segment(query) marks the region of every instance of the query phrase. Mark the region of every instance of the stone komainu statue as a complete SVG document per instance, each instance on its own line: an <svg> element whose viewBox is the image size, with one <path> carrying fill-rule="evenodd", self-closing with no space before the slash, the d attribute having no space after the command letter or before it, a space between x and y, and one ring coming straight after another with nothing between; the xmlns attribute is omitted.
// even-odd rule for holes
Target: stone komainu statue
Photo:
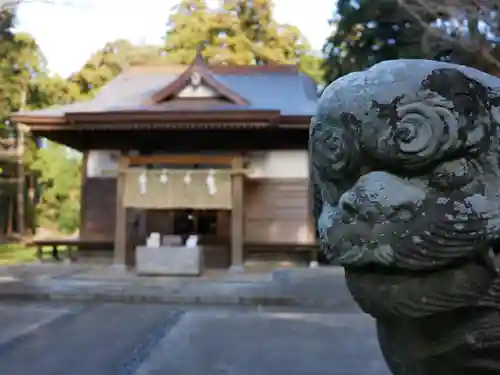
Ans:
<svg viewBox="0 0 500 375"><path fill-rule="evenodd" d="M445 375L500 374L500 251L497 247L500 231L500 79L464 66L425 60L397 60L380 63L365 71L350 74L335 81L324 91L310 129L310 152L313 182L316 190L314 206L321 246L327 258L344 267L347 285L353 297L362 309L376 319L380 346L391 371L397 375Z"/></svg>

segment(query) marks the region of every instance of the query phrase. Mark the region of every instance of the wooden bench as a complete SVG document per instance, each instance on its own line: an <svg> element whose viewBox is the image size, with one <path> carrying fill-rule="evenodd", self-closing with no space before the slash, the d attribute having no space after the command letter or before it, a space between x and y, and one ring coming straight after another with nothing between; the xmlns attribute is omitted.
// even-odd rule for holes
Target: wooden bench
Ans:
<svg viewBox="0 0 500 375"><path fill-rule="evenodd" d="M36 247L36 258L41 261L43 257L44 248L49 247L51 250L51 255L54 260L60 260L59 252L62 247L66 248L68 254L67 258L70 260L76 260L76 252L83 250L100 250L113 247L113 240L92 240L70 239L45 239L41 240L36 240L30 243L29 246Z"/></svg>

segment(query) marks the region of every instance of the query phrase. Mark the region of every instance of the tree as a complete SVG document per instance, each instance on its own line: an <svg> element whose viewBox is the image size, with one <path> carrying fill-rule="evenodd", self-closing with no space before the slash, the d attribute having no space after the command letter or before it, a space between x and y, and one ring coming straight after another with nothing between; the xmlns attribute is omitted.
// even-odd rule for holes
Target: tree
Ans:
<svg viewBox="0 0 500 375"><path fill-rule="evenodd" d="M166 42L164 47L166 54L168 63L175 64L190 64L194 59L201 42L205 41L210 44L214 42L211 30L217 27L217 20L208 8L207 3L203 0L183 0L175 7L174 7L167 24Z"/></svg>
<svg viewBox="0 0 500 375"><path fill-rule="evenodd" d="M30 35L23 33L15 33L12 31L15 16L13 12L9 11L0 11L0 110L0 120L7 131L11 130L9 119L11 113L20 109L24 97L30 80L35 75L45 70L45 60L36 42Z"/></svg>
<svg viewBox="0 0 500 375"><path fill-rule="evenodd" d="M203 53L208 63L244 65L277 63L292 64L297 64L307 73L317 78L321 75L318 73L320 58L312 53L309 43L295 26L279 24L272 16L273 2L269 0L256 0L252 1L234 0L224 0L219 8L209 8L204 0L183 0L175 9L168 22L165 46L166 55L168 63L183 64L188 64L192 62L200 45L205 42L206 46Z"/></svg>
<svg viewBox="0 0 500 375"><path fill-rule="evenodd" d="M340 0L337 2L336 17L330 21L336 25L336 30L327 40L324 46L325 60L325 81L330 82L339 77L350 72L364 69L381 61L400 58L415 58L422 57L422 52L420 35L424 32L422 26L418 23L403 9L398 6L397 0ZM425 20L431 22L427 14Z"/></svg>
<svg viewBox="0 0 500 375"><path fill-rule="evenodd" d="M12 29L14 24L15 14L14 14L15 9L10 11L6 10L0 11L0 48L0 120L2 125L0 128L0 136L7 138L11 138L16 136L16 130L15 125L10 119L11 113L19 110L24 107L29 107L28 98L33 85L33 79L47 76L46 61L35 40L31 35L24 33L13 33Z"/></svg>
<svg viewBox="0 0 500 375"><path fill-rule="evenodd" d="M497 73L500 69L500 52L498 43L500 35L500 0L398 0L399 6L407 12L423 29L422 42L424 53L446 60L471 65L488 72ZM425 14L431 14L436 21L431 23L421 16Z"/></svg>
<svg viewBox="0 0 500 375"><path fill-rule="evenodd" d="M49 143L49 147L40 149L32 137L28 137L25 144L24 165L30 174L35 174L38 178L38 190L40 194L39 203L36 208L30 207L30 201L27 206L28 211L35 210L36 221L45 226L54 227L64 233L73 233L79 226L80 193L81 169L79 160L68 158L68 148L54 143ZM82 98L78 85L58 76L49 76L45 71L30 80L28 85L26 109L30 110L71 103Z"/></svg>
<svg viewBox="0 0 500 375"><path fill-rule="evenodd" d="M32 165L32 169L39 172L39 181L42 186L42 191L38 208L38 216L41 225L56 225L61 232L70 234L78 230L79 222L81 175L81 160L74 157L70 157L67 150L64 146L49 142L48 147L39 149L37 157Z"/></svg>
<svg viewBox="0 0 500 375"><path fill-rule="evenodd" d="M126 40L118 40L108 43L100 50L93 54L80 70L68 78L70 82L77 85L81 94L84 98L93 96L105 85L112 79L116 77L124 68L131 65L159 63L167 59L162 55L160 46L148 45L135 45Z"/></svg>
<svg viewBox="0 0 500 375"><path fill-rule="evenodd" d="M25 223L29 223L33 217L26 217L24 211L32 211L31 202L25 199L27 195L25 180L33 171L40 172L30 167L37 165L38 151L32 137L28 135L16 139L20 134L17 130L18 126L11 119L11 114L21 109L36 109L58 104L69 103L78 99L80 94L77 86L60 77L51 77L46 67L46 61L35 40L31 35L24 33L17 33L13 31L16 7L0 7L0 162L0 220L4 221L13 212L12 207L17 207L15 219L19 230L24 234ZM72 211L67 208L61 207L61 214ZM20 150L24 150L22 155L18 155Z"/></svg>
<svg viewBox="0 0 500 375"><path fill-rule="evenodd" d="M408 57L413 58L425 58L468 65L490 73L497 74L500 68L500 51L499 47L500 35L500 0L363 0L353 1L339 0L337 6L338 19L332 20L337 23L337 31L330 37L325 45L325 51L328 56L325 66L325 75L327 82L351 71L363 69L383 60Z"/></svg>
<svg viewBox="0 0 500 375"><path fill-rule="evenodd" d="M219 42L212 46L216 55L230 50L232 54L228 57L241 55L246 47L248 58L245 64L263 64L275 62L282 63L298 63L301 56L310 52L311 48L309 43L296 26L277 23L273 18L273 1L265 0L244 1L240 0L224 0L222 9L217 12L216 16L222 22L219 26L211 31Z"/></svg>
<svg viewBox="0 0 500 375"><path fill-rule="evenodd" d="M303 72L310 76L316 83L321 84L324 82L324 72L323 68L324 64L324 58L319 52L317 53L312 52L312 53L305 54L300 57L299 64L299 69Z"/></svg>
<svg viewBox="0 0 500 375"><path fill-rule="evenodd" d="M17 204L17 228L20 232L24 232L25 224L25 213L24 187L25 173L23 155L18 151L23 150L25 143L30 143L29 139L25 141L24 137L16 139L19 134L16 124L11 121L11 113L20 109L25 103L26 94L31 77L45 68L45 62L35 41L30 35L23 33L14 33L13 29L15 18L15 7L10 8L0 8L0 185L0 214L3 221L10 221L9 212L13 211L13 207ZM28 152L28 160L32 160L32 155Z"/></svg>
<svg viewBox="0 0 500 375"><path fill-rule="evenodd" d="M78 85L59 76L49 76L44 74L34 77L28 86L27 103L27 109L31 110L40 109L56 105L61 105L71 103L79 100L81 93Z"/></svg>

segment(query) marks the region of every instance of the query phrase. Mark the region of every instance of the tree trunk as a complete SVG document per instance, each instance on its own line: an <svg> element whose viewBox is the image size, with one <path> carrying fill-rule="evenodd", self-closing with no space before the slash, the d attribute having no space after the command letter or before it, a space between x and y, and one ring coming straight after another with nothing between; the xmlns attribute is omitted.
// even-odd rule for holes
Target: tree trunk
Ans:
<svg viewBox="0 0 500 375"><path fill-rule="evenodd" d="M24 160L24 132L22 126L22 124L18 124L17 150L18 154L17 159L17 225L17 229L20 236L25 236L25 185Z"/></svg>

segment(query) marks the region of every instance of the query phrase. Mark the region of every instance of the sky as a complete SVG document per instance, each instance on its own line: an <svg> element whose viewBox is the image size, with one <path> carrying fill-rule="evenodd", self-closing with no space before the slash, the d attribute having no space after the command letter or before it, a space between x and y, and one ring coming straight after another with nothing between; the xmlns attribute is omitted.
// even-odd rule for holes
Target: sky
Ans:
<svg viewBox="0 0 500 375"><path fill-rule="evenodd" d="M91 54L101 48L107 42L121 38L130 40L135 43L145 43L160 44L166 28L166 23L171 9L179 1L171 0L54 0L53 2L41 0L28 0L18 9L18 30L27 32L34 36L46 57L51 72L66 76L80 69ZM314 49L320 50L330 31L328 20L332 15L334 0L307 0L307 6L300 0L275 0L274 16L278 22L291 24L297 26L310 42ZM208 0L213 3L218 0Z"/></svg>

